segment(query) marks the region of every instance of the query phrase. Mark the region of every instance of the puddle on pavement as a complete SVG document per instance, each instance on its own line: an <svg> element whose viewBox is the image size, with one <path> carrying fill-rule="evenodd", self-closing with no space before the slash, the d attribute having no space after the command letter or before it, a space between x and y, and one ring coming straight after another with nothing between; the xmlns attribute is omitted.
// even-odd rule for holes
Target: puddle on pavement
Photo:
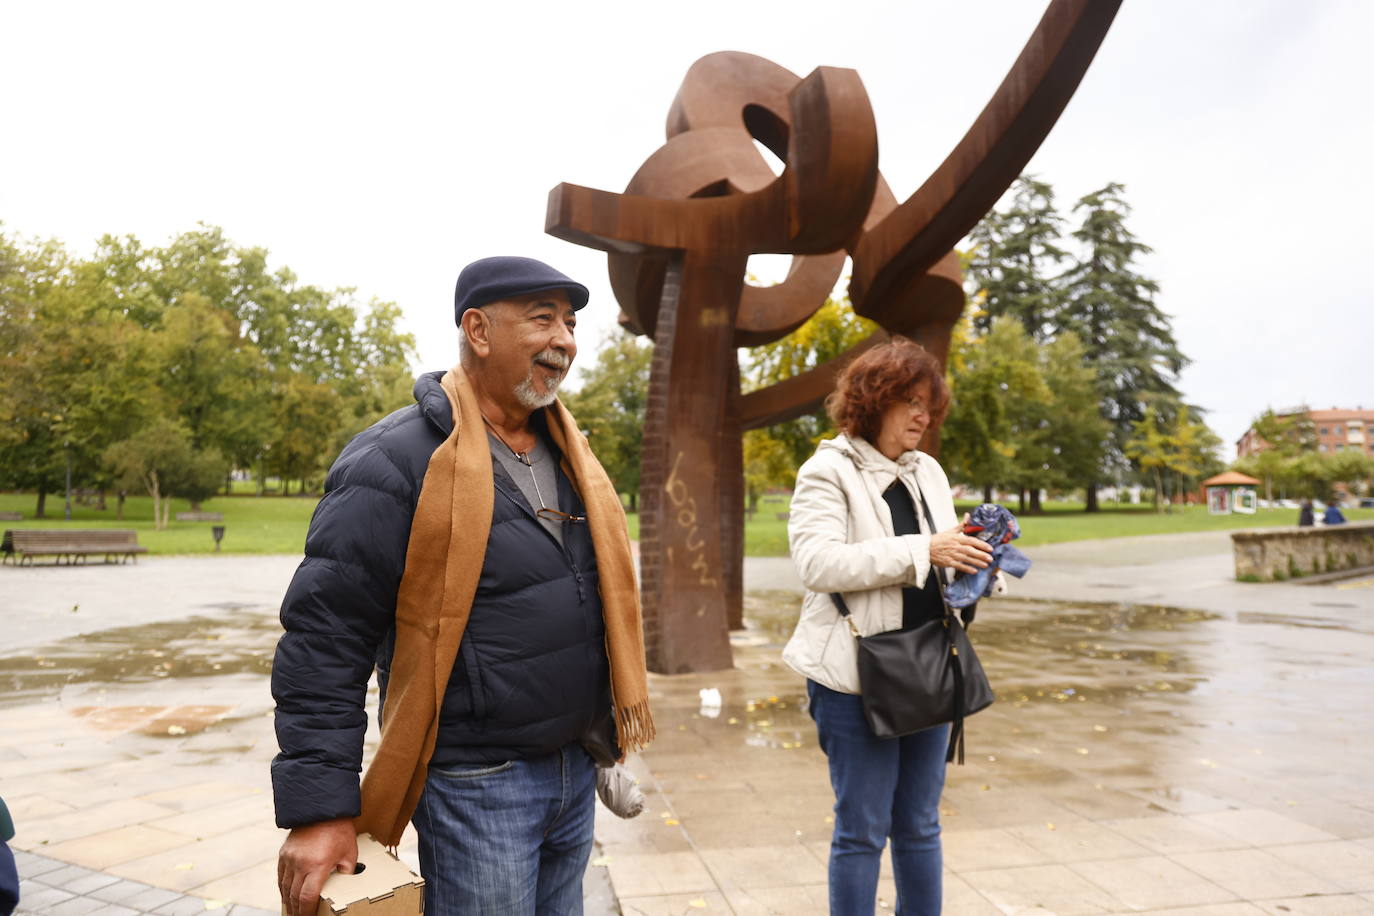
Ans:
<svg viewBox="0 0 1374 916"><path fill-rule="evenodd" d="M268 675L280 627L274 616L227 605L213 617L204 616L108 630L71 638L28 650L25 654L0 658L0 707L23 705L57 694L68 684L134 682L205 677L244 673Z"/></svg>
<svg viewBox="0 0 1374 916"><path fill-rule="evenodd" d="M1211 650L1211 639L1197 625L1219 616L1196 610L1117 604L1078 606L1008 600L987 600L969 632L1001 701L1013 704L1111 702L1145 694L1188 693L1208 676L1197 664ZM758 592L745 595L746 630L733 640L738 650L778 652L791 634L801 607L801 597L790 592ZM800 717L805 718L805 695L792 698Z"/></svg>

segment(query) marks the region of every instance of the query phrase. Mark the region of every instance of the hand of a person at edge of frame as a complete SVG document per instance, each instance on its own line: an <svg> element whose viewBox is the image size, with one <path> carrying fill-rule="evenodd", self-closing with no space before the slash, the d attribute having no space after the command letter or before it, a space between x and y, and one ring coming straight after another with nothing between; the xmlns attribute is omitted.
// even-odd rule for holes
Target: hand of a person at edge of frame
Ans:
<svg viewBox="0 0 1374 916"><path fill-rule="evenodd" d="M992 547L983 541L962 533L963 528L969 517L966 513L963 520L953 527L932 536L930 544L930 558L932 565L950 568L967 573L973 573L988 566L991 561Z"/></svg>
<svg viewBox="0 0 1374 916"><path fill-rule="evenodd" d="M359 856L353 818L340 818L292 828L280 850L278 862L278 888L288 916L316 916L321 890L327 878L336 870L346 874L352 874Z"/></svg>

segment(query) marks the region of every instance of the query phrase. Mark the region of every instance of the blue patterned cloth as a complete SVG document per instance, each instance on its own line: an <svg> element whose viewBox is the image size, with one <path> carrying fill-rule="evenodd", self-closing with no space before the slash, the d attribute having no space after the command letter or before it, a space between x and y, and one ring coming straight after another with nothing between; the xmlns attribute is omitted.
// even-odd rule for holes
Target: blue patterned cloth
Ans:
<svg viewBox="0 0 1374 916"><path fill-rule="evenodd" d="M1018 522L1010 511L996 504L982 504L973 511L963 530L965 534L982 540L993 547L992 562L988 567L971 574L959 572L950 586L945 589L945 599L950 607L962 609L991 594L995 579L995 572L1000 569L1018 578L1023 577L1032 564L1030 558L1009 543L1021 535Z"/></svg>

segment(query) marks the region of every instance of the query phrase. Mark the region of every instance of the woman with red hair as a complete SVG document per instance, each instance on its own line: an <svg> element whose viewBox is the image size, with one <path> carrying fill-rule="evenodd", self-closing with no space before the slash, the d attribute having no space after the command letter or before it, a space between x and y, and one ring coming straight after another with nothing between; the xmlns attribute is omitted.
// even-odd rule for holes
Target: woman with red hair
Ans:
<svg viewBox="0 0 1374 916"><path fill-rule="evenodd" d="M896 337L861 354L842 373L826 405L841 434L823 442L799 470L789 518L790 551L807 592L798 624L783 653L784 662L806 677L811 712L828 762L836 803L829 867L830 912L836 916L874 913L881 854L890 837L899 913L938 914L941 909L941 857L939 815L949 726L939 726L899 738L876 738L864 719L855 638L829 596L842 593L858 632L865 635L915 626L944 614L939 568L971 572L989 565L991 547L962 533L945 473L935 459L917 448L929 427L944 415L950 396L939 362L914 342Z"/></svg>

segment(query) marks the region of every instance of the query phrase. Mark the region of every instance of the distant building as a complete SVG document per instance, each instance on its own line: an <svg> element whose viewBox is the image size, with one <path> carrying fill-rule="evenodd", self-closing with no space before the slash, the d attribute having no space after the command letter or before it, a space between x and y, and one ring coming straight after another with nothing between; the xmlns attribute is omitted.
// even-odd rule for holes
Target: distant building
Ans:
<svg viewBox="0 0 1374 916"><path fill-rule="evenodd" d="M1309 410L1305 412L1314 425L1318 451L1323 453L1357 450L1374 456L1374 411L1358 407L1354 409ZM1238 458L1244 458L1266 449L1270 446L1251 428L1236 442ZM1296 412L1285 412L1279 416L1294 416Z"/></svg>

